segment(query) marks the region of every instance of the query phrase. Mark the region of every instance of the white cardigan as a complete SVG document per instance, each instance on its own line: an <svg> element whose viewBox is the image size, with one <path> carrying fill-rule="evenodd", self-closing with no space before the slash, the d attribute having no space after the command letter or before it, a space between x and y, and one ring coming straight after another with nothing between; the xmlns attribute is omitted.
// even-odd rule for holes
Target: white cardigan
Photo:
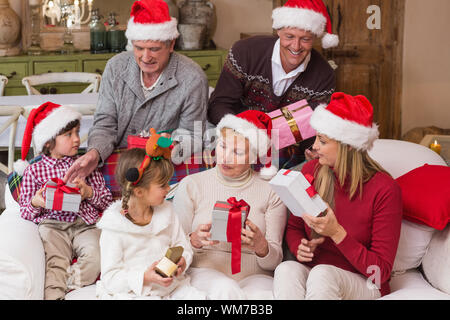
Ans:
<svg viewBox="0 0 450 320"><path fill-rule="evenodd" d="M145 226L137 226L120 213L121 207L121 200L113 203L104 213L97 225L102 231L100 239L101 259L101 279L97 283L97 297L104 299L116 298L123 299L142 297L146 296L163 297L167 296L179 286L189 284L189 278L184 274L176 278L168 288L154 284L147 286L143 285L144 274L153 262L161 259L165 255L167 248L175 246L182 246L184 250L183 256L188 268L192 261L193 251L177 217L172 210L172 204L166 201L162 205L155 207L151 223Z"/></svg>

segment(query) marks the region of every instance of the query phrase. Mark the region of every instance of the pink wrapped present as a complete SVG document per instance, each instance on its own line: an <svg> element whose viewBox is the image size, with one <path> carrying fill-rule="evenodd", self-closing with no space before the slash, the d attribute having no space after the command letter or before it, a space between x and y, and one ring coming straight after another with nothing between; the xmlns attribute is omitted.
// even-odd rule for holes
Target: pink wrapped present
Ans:
<svg viewBox="0 0 450 320"><path fill-rule="evenodd" d="M272 138L274 145L277 150L284 148L307 139L316 135L316 131L310 126L310 119L313 113L312 109L308 104L306 100L302 100L295 103L268 113L272 120Z"/></svg>

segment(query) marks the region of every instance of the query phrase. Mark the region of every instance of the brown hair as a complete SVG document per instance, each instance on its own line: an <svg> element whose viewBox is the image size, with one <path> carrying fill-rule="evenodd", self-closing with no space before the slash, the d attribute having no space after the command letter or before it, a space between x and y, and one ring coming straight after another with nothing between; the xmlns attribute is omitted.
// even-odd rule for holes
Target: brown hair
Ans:
<svg viewBox="0 0 450 320"><path fill-rule="evenodd" d="M140 187L146 188L150 186L151 183L162 185L167 184L170 180L174 173L174 168L171 162L162 157L158 160L152 160L149 165L145 170L140 181L135 185L126 179L126 174L129 168L139 168L146 155L145 150L140 148L132 148L134 149L127 150L121 153L118 162L115 172L115 177L117 182L120 186L122 191L122 209L128 210L128 202L135 188Z"/></svg>
<svg viewBox="0 0 450 320"><path fill-rule="evenodd" d="M80 125L80 121L77 119L70 122L62 129L57 133L55 137L45 143L42 149L42 153L47 156L50 156L51 152L55 147L56 143L56 137L65 133L71 130L77 126Z"/></svg>
<svg viewBox="0 0 450 320"><path fill-rule="evenodd" d="M359 197L362 198L363 184L369 180L378 172L382 172L388 174L379 164L368 155L367 151L360 151L350 146L337 141L338 145L338 149L336 162L334 170L326 165L320 165L316 168L314 185L317 191L324 201L328 203L332 209L334 206L334 192L336 180L338 180L341 187L343 187L347 179L350 178L349 195L349 199L352 199L359 190Z"/></svg>

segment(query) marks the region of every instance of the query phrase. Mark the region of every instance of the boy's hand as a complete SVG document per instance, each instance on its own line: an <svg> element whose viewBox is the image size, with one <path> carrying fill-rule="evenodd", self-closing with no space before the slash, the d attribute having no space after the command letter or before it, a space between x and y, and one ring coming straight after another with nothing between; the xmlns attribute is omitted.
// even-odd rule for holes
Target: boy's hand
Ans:
<svg viewBox="0 0 450 320"><path fill-rule="evenodd" d="M155 268L159 261L155 261L147 270L144 274L144 285L147 285L153 283L160 285L164 287L167 287L171 285L173 281L173 278L171 277L164 278L155 271Z"/></svg>
<svg viewBox="0 0 450 320"><path fill-rule="evenodd" d="M86 199L87 198L92 198L93 194L93 188L86 184L84 180L77 177L78 178L75 178L74 182L76 185L80 190L80 192L82 200Z"/></svg>
<svg viewBox="0 0 450 320"><path fill-rule="evenodd" d="M40 188L33 197L31 203L33 207L37 208L42 207L40 208L45 208L45 200L43 194L45 187Z"/></svg>

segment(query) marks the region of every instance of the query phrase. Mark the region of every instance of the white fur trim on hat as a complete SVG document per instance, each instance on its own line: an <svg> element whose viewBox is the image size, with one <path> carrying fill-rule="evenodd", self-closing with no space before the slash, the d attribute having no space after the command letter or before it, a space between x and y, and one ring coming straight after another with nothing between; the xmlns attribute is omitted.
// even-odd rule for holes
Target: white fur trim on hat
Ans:
<svg viewBox="0 0 450 320"><path fill-rule="evenodd" d="M278 170L276 166L271 165L270 167L262 167L260 171L260 177L265 180L269 180L271 179L277 174Z"/></svg>
<svg viewBox="0 0 450 320"><path fill-rule="evenodd" d="M369 127L364 126L352 121L344 119L325 109L326 105L320 105L315 109L310 121L311 126L319 133L321 133L333 139L349 145L359 150L371 150L373 143L379 136L378 126L374 123Z"/></svg>
<svg viewBox="0 0 450 320"><path fill-rule="evenodd" d="M75 120L81 120L82 115L78 112L71 108L66 106L62 106L55 109L36 125L33 132L33 138L34 144L36 148L37 154L41 152L45 144L46 143L57 136L59 132L67 126L71 122Z"/></svg>
<svg viewBox="0 0 450 320"><path fill-rule="evenodd" d="M26 161L19 159L18 160L14 162L13 166L14 170L19 176L23 176L24 173L26 169L29 165L29 162L25 160Z"/></svg>
<svg viewBox="0 0 450 320"><path fill-rule="evenodd" d="M326 17L319 13L312 10L301 8L283 7L279 7L274 9L272 13L273 24L272 27L277 30L286 27L294 27L308 31L309 31L316 35L316 36L321 37L324 32L327 21Z"/></svg>
<svg viewBox="0 0 450 320"><path fill-rule="evenodd" d="M153 23L143 24L134 22L134 17L131 17L128 22L127 29L125 35L129 41L136 40L143 40L164 41L176 39L179 35L177 27L177 22L176 18L171 17L171 20L166 22L160 23Z"/></svg>
<svg viewBox="0 0 450 320"><path fill-rule="evenodd" d="M231 114L226 114L217 125L217 135L220 136L220 132L222 128L228 128L232 129L243 136L249 140L250 148L260 157L266 156L268 151L270 147L271 141L268 135L266 130L258 128L257 126L247 120L243 119Z"/></svg>
<svg viewBox="0 0 450 320"><path fill-rule="evenodd" d="M339 38L337 35L333 34L326 33L322 38L321 43L322 41L322 46L325 50L326 49L338 46L339 42Z"/></svg>

